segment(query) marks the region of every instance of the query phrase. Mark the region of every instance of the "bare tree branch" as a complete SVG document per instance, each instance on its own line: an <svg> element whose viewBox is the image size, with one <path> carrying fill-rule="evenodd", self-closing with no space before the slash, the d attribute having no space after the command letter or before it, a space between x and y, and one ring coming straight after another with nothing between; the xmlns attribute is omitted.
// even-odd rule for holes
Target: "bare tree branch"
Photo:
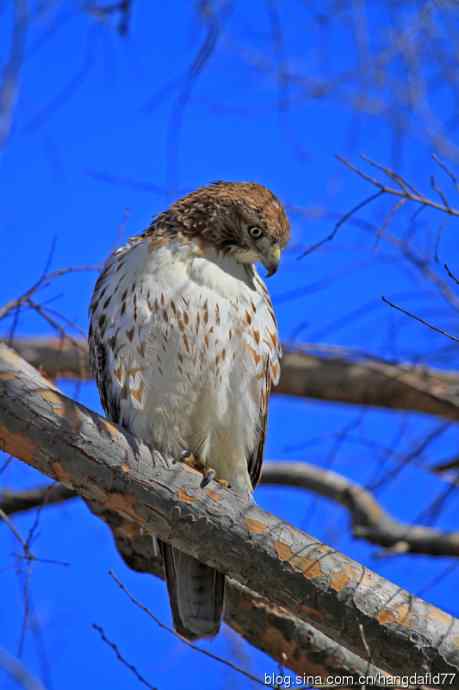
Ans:
<svg viewBox="0 0 459 690"><path fill-rule="evenodd" d="M350 514L354 536L391 549L397 553L419 553L440 556L459 556L459 532L446 533L436 529L405 524L394 519L382 509L371 493L358 484L332 471L301 462L283 462L269 462L264 465L262 479L263 484L281 484L306 489L337 502L347 508Z"/></svg>
<svg viewBox="0 0 459 690"><path fill-rule="evenodd" d="M137 679L140 683L151 690L158 690L148 682L140 673L134 665L127 661L121 653L117 645L106 636L105 632L101 626L93 623L92 628L98 632L102 640L106 645L110 647L115 654L118 661L128 669Z"/></svg>
<svg viewBox="0 0 459 690"><path fill-rule="evenodd" d="M0 668L4 669L8 674L12 678L25 690L45 690L45 689L41 682L32 676L19 659L16 658L11 655L4 649L0 647Z"/></svg>
<svg viewBox="0 0 459 690"><path fill-rule="evenodd" d="M3 489L0 490L0 513L2 512L7 516L40 507L62 503L78 496L75 492L59 483L37 487L33 489L24 491L10 491Z"/></svg>
<svg viewBox="0 0 459 690"><path fill-rule="evenodd" d="M89 3L84 6L84 10L95 17L101 20L105 20L115 14L118 15L118 23L117 30L121 36L127 36L129 29L130 17L132 9L132 0L120 0L109 5L101 6L91 3Z"/></svg>
<svg viewBox="0 0 459 690"><path fill-rule="evenodd" d="M323 634L313 626L292 613L272 603L233 579L228 579L225 594L225 605L224 618L226 623L254 646L271 656L274 660L298 673L321 676L325 682L328 675L385 676L384 672ZM159 555L153 547L152 539L139 528L125 521L120 523L120 516L115 520L105 513L102 517L109 524L115 538L118 550L128 566L137 572L149 573L164 579L162 563Z"/></svg>
<svg viewBox="0 0 459 690"><path fill-rule="evenodd" d="M356 213L368 205L381 196L384 192L380 190L373 194L372 194L361 202L360 202L342 216L340 218L336 223L332 231L324 238L306 248L299 258L303 258L320 248L325 244L333 240L336 236L339 229L343 225Z"/></svg>
<svg viewBox="0 0 459 690"><path fill-rule="evenodd" d="M175 637L188 647L194 650L194 651L222 664L234 671L241 674L256 684L266 687L262 679L256 676L230 661L216 654L209 650L205 649L190 641L182 637L171 627L165 624L146 606L130 592L113 571L108 573L118 586L134 605L147 614L159 627Z"/></svg>
<svg viewBox="0 0 459 690"><path fill-rule="evenodd" d="M405 315L417 321L431 330L444 336L454 341L455 342L459 343L459 338L449 333L443 329L433 324L419 316L394 303L384 296L383 295L382 301L391 307L399 311Z"/></svg>
<svg viewBox="0 0 459 690"><path fill-rule="evenodd" d="M363 155L360 157L367 163L381 172L398 186L393 187L364 171L341 156L337 156L338 160L350 170L354 173L379 190L380 194L398 197L425 207L429 207L442 212L450 216L459 217L459 209L452 207L449 203L444 193L438 186L433 178L431 178L431 185L433 189L440 197L440 203L417 191L408 181L399 174L388 167L374 161Z"/></svg>
<svg viewBox="0 0 459 690"><path fill-rule="evenodd" d="M365 659L366 651L362 639L362 626L375 663L390 672L454 672L459 670L459 621L288 524L214 482L204 489L200 489L201 475L180 463L174 464L113 424L63 395L5 345L0 345L0 442L4 450L71 488L102 510L111 511L213 567L265 597L275 606L279 606L314 624L324 634Z"/></svg>
<svg viewBox="0 0 459 690"><path fill-rule="evenodd" d="M305 462L269 461L264 463L261 481L261 485L278 485L302 488L339 503L349 511L354 536L391 549L395 553L426 554L436 556L459 556L459 532L443 532L437 529L403 523L390 516L379 504L371 493L358 484L335 472ZM0 491L0 514L10 515L46 505L57 504L76 497L76 493L62 485L55 484L26 491ZM446 465L435 467L436 473L457 466L457 460Z"/></svg>
<svg viewBox="0 0 459 690"><path fill-rule="evenodd" d="M0 307L0 320L1 320L24 305L29 299L39 291L47 287L60 277L71 273L91 271L97 271L101 268L98 266L89 266L73 267L59 269L50 273L45 273L40 276L39 280L35 283L20 296L12 300Z"/></svg>
<svg viewBox="0 0 459 690"><path fill-rule="evenodd" d="M383 672L327 637L310 625L287 611L271 604L254 592L230 579L226 592L225 622L249 642L295 672L321 676L325 682L327 675L367 675L380 676ZM120 516L103 512L102 517L113 532L118 550L128 566L134 570L164 578L161 559L149 536L128 522L120 520ZM0 509L9 515L47 505L53 505L78 497L77 493L60 484L56 484L21 492L1 492Z"/></svg>
<svg viewBox="0 0 459 690"><path fill-rule="evenodd" d="M441 416L455 421L459 421L459 375L454 372L440 371L422 366L399 364L390 364L380 360L368 358L352 358L352 353L338 350L336 356L324 356L328 349L310 347L310 353L305 345L302 350L290 350L286 347L282 363L281 379L275 393L314 398L329 401L386 408L397 410L408 410ZM329 348L329 354L333 352L333 348Z"/></svg>
<svg viewBox="0 0 459 690"><path fill-rule="evenodd" d="M20 73L24 57L24 50L28 25L28 5L27 0L14 0L14 7L13 28L12 32L10 54L4 67L0 82L0 149L4 146L11 132L14 111L17 99L19 88Z"/></svg>

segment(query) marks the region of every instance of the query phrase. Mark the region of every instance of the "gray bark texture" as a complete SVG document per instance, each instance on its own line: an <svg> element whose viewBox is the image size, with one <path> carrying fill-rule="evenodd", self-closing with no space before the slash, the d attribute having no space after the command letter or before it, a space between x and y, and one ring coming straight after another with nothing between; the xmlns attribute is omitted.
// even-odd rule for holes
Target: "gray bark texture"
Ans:
<svg viewBox="0 0 459 690"><path fill-rule="evenodd" d="M271 514L215 483L200 489L201 475L180 463L165 458L113 424L63 395L7 346L0 344L0 442L3 449L80 494L101 510L118 515L119 519L142 533L153 534L225 573L239 584L256 592L273 606L290 612L363 659L367 659L369 649L371 662L391 673L456 673L459 669L459 621ZM452 686L459 687L459 674Z"/></svg>
<svg viewBox="0 0 459 690"><path fill-rule="evenodd" d="M459 531L449 532L425 526L412 525L395 519L385 511L370 492L360 485L337 473L306 462L276 461L264 461L260 485L290 486L308 491L336 502L346 509L349 514L353 536L384 547L387 553L422 554L433 556L450 556L459 557ZM0 511L8 515L43 507L75 498L79 495L62 485L57 483L20 491L11 491L4 489L0 491Z"/></svg>

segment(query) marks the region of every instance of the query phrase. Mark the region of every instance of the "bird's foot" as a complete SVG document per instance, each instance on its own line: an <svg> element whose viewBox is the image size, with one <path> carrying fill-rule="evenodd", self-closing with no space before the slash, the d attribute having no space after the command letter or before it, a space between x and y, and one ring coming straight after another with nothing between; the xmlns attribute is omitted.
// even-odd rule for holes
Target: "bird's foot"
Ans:
<svg viewBox="0 0 459 690"><path fill-rule="evenodd" d="M189 467L199 472L203 477L200 485L202 489L209 484L215 477L215 470L212 469L203 464L201 460L190 450L186 449L181 452L180 457L180 461L184 463Z"/></svg>
<svg viewBox="0 0 459 690"><path fill-rule="evenodd" d="M201 473L203 472L204 468L203 464L200 462L199 458L197 458L191 450L185 449L180 454L180 461L187 465L191 468L196 470Z"/></svg>
<svg viewBox="0 0 459 690"><path fill-rule="evenodd" d="M215 481L220 484L223 488L230 488L230 482L224 479L216 479Z"/></svg>
<svg viewBox="0 0 459 690"><path fill-rule="evenodd" d="M201 488L205 488L211 481L214 481L221 485L224 488L229 488L230 484L227 480L221 479L216 478L216 471L212 468L206 468L203 473L203 478L200 485Z"/></svg>
<svg viewBox="0 0 459 690"><path fill-rule="evenodd" d="M215 481L225 488L229 488L230 484L227 480L221 479L217 479L215 470L203 464L199 458L200 457L195 456L193 452L185 448L180 455L180 460L191 468L201 473L203 477L201 481L200 488L204 488L209 485L213 481Z"/></svg>
<svg viewBox="0 0 459 690"><path fill-rule="evenodd" d="M215 479L216 473L214 469L210 468L205 468L203 472L203 477L200 486L200 488L205 488L209 483Z"/></svg>

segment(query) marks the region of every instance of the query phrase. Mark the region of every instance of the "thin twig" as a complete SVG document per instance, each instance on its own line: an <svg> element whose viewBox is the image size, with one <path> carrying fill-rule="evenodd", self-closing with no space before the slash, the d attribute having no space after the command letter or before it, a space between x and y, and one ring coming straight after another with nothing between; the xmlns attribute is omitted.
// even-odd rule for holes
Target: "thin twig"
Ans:
<svg viewBox="0 0 459 690"><path fill-rule="evenodd" d="M334 239L340 227L347 221L357 212L379 197L385 192L379 191L368 197L342 216L335 225L334 228L330 234L321 240L308 247L297 259L301 259L315 251L326 243Z"/></svg>
<svg viewBox="0 0 459 690"><path fill-rule="evenodd" d="M446 164L435 154L433 153L432 158L447 175L455 187L459 192L459 185L458 180L456 176Z"/></svg>
<svg viewBox="0 0 459 690"><path fill-rule="evenodd" d="M109 5L99 6L91 3L86 5L85 10L89 13L98 18L103 20L113 14L119 14L118 28L117 26L118 31L121 36L127 36L129 29L129 24L132 7L132 0L120 0Z"/></svg>
<svg viewBox="0 0 459 690"><path fill-rule="evenodd" d="M443 335L454 341L459 343L459 338L436 326L409 311L390 301L390 300L383 296L381 300L391 307L399 311L413 319L421 323L426 326L433 331Z"/></svg>
<svg viewBox="0 0 459 690"><path fill-rule="evenodd" d="M0 149L4 146L10 134L12 126L14 109L17 101L19 86L20 73L24 58L24 52L28 22L28 6L26 0L16 0L13 2L14 10L14 15L10 54L4 67L0 87Z"/></svg>
<svg viewBox="0 0 459 690"><path fill-rule="evenodd" d="M128 662L122 655L117 645L113 641L109 640L101 626L93 623L92 628L96 630L99 634L102 640L112 649L116 656L119 661L134 674L138 681L151 690L157 690L157 688L150 684L139 672L134 665Z"/></svg>
<svg viewBox="0 0 459 690"><path fill-rule="evenodd" d="M195 84L205 68L214 52L218 41L220 37L222 18L216 11L212 0L198 0L198 12L206 28L205 36L184 78L183 84L174 103L169 122L166 142L167 152L167 167L166 176L168 193L175 192L178 185L179 171L179 157L180 141L185 112L190 101ZM227 0L224 4L224 9L226 13L231 6L231 1Z"/></svg>
<svg viewBox="0 0 459 690"><path fill-rule="evenodd" d="M398 173L390 168L380 163L375 161L366 155L361 153L361 158L371 166L384 173L387 177L393 181L404 191L409 194L420 195L418 191L411 184Z"/></svg>
<svg viewBox="0 0 459 690"><path fill-rule="evenodd" d="M448 265L448 264L444 263L444 268L448 275L455 283L459 285L459 279L453 274Z"/></svg>
<svg viewBox="0 0 459 690"><path fill-rule="evenodd" d="M254 675L233 663L211 652L196 645L182 637L174 630L170 627L162 622L150 609L143 604L133 595L129 591L112 570L110 570L109 575L115 582L118 586L127 596L133 604L149 616L161 629L165 630L192 649L224 665L241 674L250 680L264 687L266 687L262 679Z"/></svg>
<svg viewBox="0 0 459 690"><path fill-rule="evenodd" d="M436 192L439 197L441 201L447 209L451 209L451 207L447 198L442 189L438 186L435 178L434 175L431 175L430 181L432 189Z"/></svg>
<svg viewBox="0 0 459 690"><path fill-rule="evenodd" d="M337 159L350 170L380 191L380 195L384 194L396 196L418 204L438 210L451 216L459 217L459 210L450 206L449 203L442 203L436 202L415 190L407 180L394 171L364 156L361 158L371 165L382 171L394 181L395 181L399 188L392 187L362 170L346 159L338 155Z"/></svg>
<svg viewBox="0 0 459 690"><path fill-rule="evenodd" d="M0 648L0 668L7 672L10 677L14 679L25 690L46 690L42 684L38 679L34 678L21 662L21 661L8 653L4 648Z"/></svg>
<svg viewBox="0 0 459 690"><path fill-rule="evenodd" d="M30 552L30 547L26 540L22 536L12 521L4 511L0 509L0 517L5 523L18 541L21 545L23 549L26 560L34 560L35 558L31 551Z"/></svg>
<svg viewBox="0 0 459 690"><path fill-rule="evenodd" d="M38 281L25 291L21 296L10 301L0 308L0 321L12 312L20 307L38 291L47 287L57 279L70 273L75 273L89 271L99 271L101 266L93 265L87 265L87 266L63 268L41 276Z"/></svg>

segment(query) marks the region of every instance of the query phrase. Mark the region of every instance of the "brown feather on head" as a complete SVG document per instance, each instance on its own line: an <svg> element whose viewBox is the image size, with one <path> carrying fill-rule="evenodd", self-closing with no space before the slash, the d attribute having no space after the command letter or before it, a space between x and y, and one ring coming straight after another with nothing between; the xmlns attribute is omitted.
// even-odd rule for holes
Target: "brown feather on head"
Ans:
<svg viewBox="0 0 459 690"><path fill-rule="evenodd" d="M290 235L289 222L282 204L270 190L258 183L218 181L196 190L174 203L169 210L159 216L147 232L178 233L191 237L199 237L223 252L231 255L241 263L252 263L259 261L265 265L270 276L276 271L280 260L281 251L288 242Z"/></svg>

